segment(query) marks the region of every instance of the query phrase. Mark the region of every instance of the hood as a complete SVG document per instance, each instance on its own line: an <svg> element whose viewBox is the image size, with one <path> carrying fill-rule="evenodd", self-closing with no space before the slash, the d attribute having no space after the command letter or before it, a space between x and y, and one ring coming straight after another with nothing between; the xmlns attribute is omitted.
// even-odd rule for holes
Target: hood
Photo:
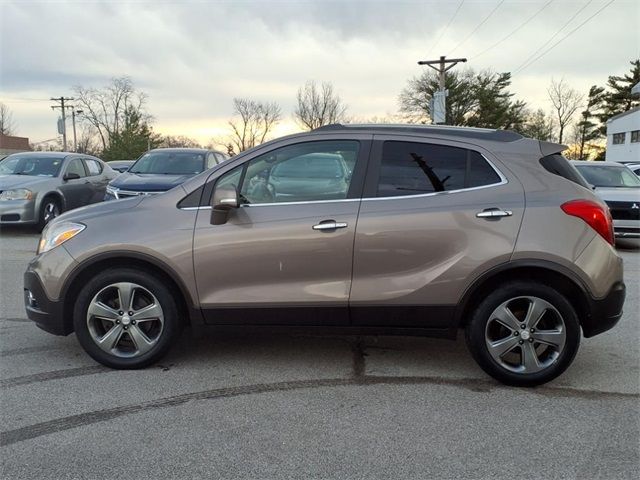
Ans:
<svg viewBox="0 0 640 480"><path fill-rule="evenodd" d="M194 175L191 174L177 175L153 174L141 174L128 172L124 172L110 182L110 186L125 190L158 192L167 191L184 182Z"/></svg>
<svg viewBox="0 0 640 480"><path fill-rule="evenodd" d="M630 188L622 187L617 188L603 187L598 187L593 191L602 199L606 201L619 201L640 202L640 188L628 187Z"/></svg>
<svg viewBox="0 0 640 480"><path fill-rule="evenodd" d="M114 212L132 209L138 206L146 197L141 196L115 201L103 202L93 204L72 210L55 218L54 222L66 221L81 222L86 219L107 214Z"/></svg>
<svg viewBox="0 0 640 480"><path fill-rule="evenodd" d="M29 188L52 180L56 177L33 176L9 174L11 175L0 175L0 191L18 188Z"/></svg>

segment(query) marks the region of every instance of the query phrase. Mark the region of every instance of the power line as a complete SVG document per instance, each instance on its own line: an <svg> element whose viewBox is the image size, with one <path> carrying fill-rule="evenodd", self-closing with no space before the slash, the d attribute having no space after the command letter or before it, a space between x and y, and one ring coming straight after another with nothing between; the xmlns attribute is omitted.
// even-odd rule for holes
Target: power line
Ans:
<svg viewBox="0 0 640 480"><path fill-rule="evenodd" d="M501 0L496 6L471 32L471 33L466 36L459 44L454 47L451 51L453 53L461 46L468 41L483 24L487 22L499 7L503 4L505 0Z"/></svg>
<svg viewBox="0 0 640 480"><path fill-rule="evenodd" d="M536 55L548 45L552 42L555 37L566 27L585 9L586 9L593 0L589 0L589 1L577 10L552 36L544 43L524 60L521 65L516 68L514 72L518 71L526 64Z"/></svg>
<svg viewBox="0 0 640 480"><path fill-rule="evenodd" d="M449 21L442 32L433 46L430 50L434 50L434 53L436 48L456 17L461 8L465 1L466 0L461 0L453 15L450 19Z"/></svg>
<svg viewBox="0 0 640 480"><path fill-rule="evenodd" d="M514 73L514 74L519 72L527 68L548 53L559 44L566 39L601 12L616 0L611 0L584 21L572 30L568 32L565 36L560 39L550 47L538 56L533 59L525 65L518 68Z"/></svg>
<svg viewBox="0 0 640 480"><path fill-rule="evenodd" d="M477 58L491 50L502 43L508 39L529 23L551 4L555 0L550 0L545 4L531 16L510 33L500 40L479 53L472 56L472 60Z"/></svg>

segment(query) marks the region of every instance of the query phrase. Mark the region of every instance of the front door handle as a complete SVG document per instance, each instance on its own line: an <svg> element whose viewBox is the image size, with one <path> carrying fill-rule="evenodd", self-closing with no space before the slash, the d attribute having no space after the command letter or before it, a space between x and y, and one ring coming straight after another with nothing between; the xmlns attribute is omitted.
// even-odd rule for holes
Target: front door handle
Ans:
<svg viewBox="0 0 640 480"><path fill-rule="evenodd" d="M476 214L476 217L481 218L489 218L489 219L493 218L508 217L513 215L513 212L508 210L504 210L496 208L486 209Z"/></svg>
<svg viewBox="0 0 640 480"><path fill-rule="evenodd" d="M345 222L336 222L332 220L328 220L330 221L324 221L312 226L313 229L322 231L325 230L333 230L341 228L345 228L349 225Z"/></svg>

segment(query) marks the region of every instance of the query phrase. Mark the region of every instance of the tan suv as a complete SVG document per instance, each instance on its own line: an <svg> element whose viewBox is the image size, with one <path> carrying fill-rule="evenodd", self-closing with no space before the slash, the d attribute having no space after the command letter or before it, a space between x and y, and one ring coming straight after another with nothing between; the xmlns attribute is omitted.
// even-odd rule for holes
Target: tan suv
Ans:
<svg viewBox="0 0 640 480"><path fill-rule="evenodd" d="M25 273L25 299L28 316L45 330L63 336L75 331L80 343L95 360L115 368L139 368L162 357L185 324L322 327L347 333L425 335L452 338L464 327L469 348L480 366L499 381L516 385L535 385L551 380L568 368L577 351L582 333L587 338L613 327L621 316L625 292L622 276L622 261L613 248L612 222L608 210L560 153L564 146L529 139L508 131L416 126L347 126L335 125L265 143L205 172L164 194L103 203L60 216L44 230L38 252Z"/></svg>

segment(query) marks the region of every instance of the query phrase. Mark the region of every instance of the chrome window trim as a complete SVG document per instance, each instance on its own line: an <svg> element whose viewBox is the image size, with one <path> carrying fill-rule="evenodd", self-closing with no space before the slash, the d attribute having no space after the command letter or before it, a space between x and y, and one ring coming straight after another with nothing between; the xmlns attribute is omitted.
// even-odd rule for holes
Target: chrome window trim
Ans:
<svg viewBox="0 0 640 480"><path fill-rule="evenodd" d="M472 191L500 186L509 183L507 179L497 167L481 152L464 147L468 150L472 150L481 155L481 156L491 167L501 180L495 183L473 187L452 190L448 190L437 192L431 192L422 194L389 196L379 197L372 197L362 198L363 201L367 201L388 200L393 199L414 198L429 197L429 196L453 194L463 192Z"/></svg>
<svg viewBox="0 0 640 480"><path fill-rule="evenodd" d="M359 198L353 199L347 199L325 200L310 201L288 202L275 202L271 203L251 204L242 204L237 208L249 208L271 206L283 206L298 205L317 204L321 204L343 202L359 202L363 199ZM196 207L181 207L180 210L209 210L213 208L210 206L200 206Z"/></svg>

